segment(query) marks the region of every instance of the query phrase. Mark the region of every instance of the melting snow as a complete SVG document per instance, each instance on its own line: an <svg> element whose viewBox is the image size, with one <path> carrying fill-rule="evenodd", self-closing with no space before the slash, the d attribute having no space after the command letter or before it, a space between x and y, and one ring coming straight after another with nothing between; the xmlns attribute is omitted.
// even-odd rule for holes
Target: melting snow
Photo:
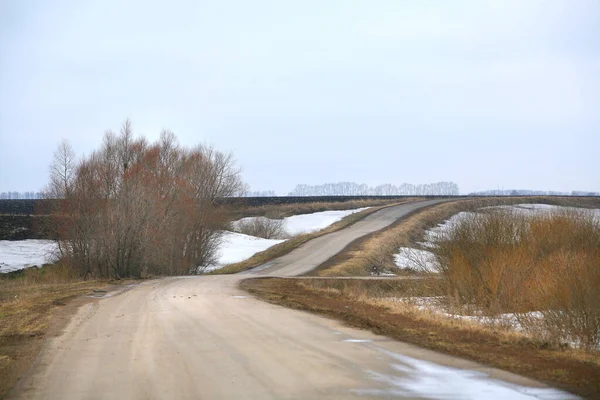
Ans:
<svg viewBox="0 0 600 400"><path fill-rule="evenodd" d="M366 208L361 208L349 210L326 211L308 214L297 215L285 218L285 228L288 233L293 236L303 233L307 233L317 231L327 227L349 215L365 210Z"/></svg>
<svg viewBox="0 0 600 400"><path fill-rule="evenodd" d="M203 271L208 272L221 268L226 265L236 263L247 259L251 257L255 254L284 241L276 239L265 239L239 233L231 232L224 232L217 250L217 263L206 267Z"/></svg>
<svg viewBox="0 0 600 400"><path fill-rule="evenodd" d="M490 378L488 374L484 372L454 368L398 354L376 347L392 359L390 366L397 374L383 374L373 371L368 371L373 379L389 387L385 389L364 389L354 390L355 393L365 395L387 397L391 396L439 399L497 399L501 400L508 399L523 400L534 399L548 400L579 399L579 397L570 394L553 388L536 388L517 385Z"/></svg>
<svg viewBox="0 0 600 400"><path fill-rule="evenodd" d="M0 273L4 273L21 269L33 266L41 266L45 263L49 262L52 257L52 253L57 249L55 242L50 240L44 240L28 239L30 240L10 241L0 240Z"/></svg>
<svg viewBox="0 0 600 400"><path fill-rule="evenodd" d="M217 262L205 268L204 272L212 271L223 267L226 265L235 263L246 260L256 254L284 241L279 239L265 239L234 232L223 232L223 236L217 252ZM346 216L363 210L367 208L359 208L350 210L317 212L317 213L297 215L285 218L285 231L292 236L302 233L317 231L326 227L340 220ZM232 222L234 228L237 222L254 218L264 218L262 217L250 217Z"/></svg>
<svg viewBox="0 0 600 400"><path fill-rule="evenodd" d="M284 228L287 234L293 236L304 233L309 233L323 229L347 216L364 210L369 207L347 210L326 211L307 214L296 215L284 218ZM250 221L259 218L265 218L263 217L248 217L232 222L234 229L240 221Z"/></svg>
<svg viewBox="0 0 600 400"><path fill-rule="evenodd" d="M438 264L434 254L428 251L405 247L400 247L398 253L394 255L395 265L402 269L409 269L420 272L436 272Z"/></svg>

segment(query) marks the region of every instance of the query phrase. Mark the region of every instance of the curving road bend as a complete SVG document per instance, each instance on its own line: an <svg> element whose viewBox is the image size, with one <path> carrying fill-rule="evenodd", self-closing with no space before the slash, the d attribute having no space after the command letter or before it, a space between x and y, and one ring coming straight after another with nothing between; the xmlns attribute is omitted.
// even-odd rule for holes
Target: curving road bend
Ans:
<svg viewBox="0 0 600 400"><path fill-rule="evenodd" d="M265 303L251 297L237 288L239 281L249 276L292 276L307 272L341 250L349 243L360 236L382 229L413 210L438 201L427 201L386 208L343 230L320 237L272 262L241 275L183 277L144 282L133 289L83 306L71 321L62 335L51 340L45 347L35 368L18 386L12 397L30 399L261 399L486 398L486 394L504 398L527 398L555 399L570 398L565 394L525 378L381 337L366 331L349 328L326 318Z"/></svg>

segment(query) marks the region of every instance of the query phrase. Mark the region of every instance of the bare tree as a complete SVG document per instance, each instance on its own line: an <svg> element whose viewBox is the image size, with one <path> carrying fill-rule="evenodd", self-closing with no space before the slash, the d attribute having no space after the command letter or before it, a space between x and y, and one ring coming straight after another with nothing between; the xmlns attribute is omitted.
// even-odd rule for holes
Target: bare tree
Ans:
<svg viewBox="0 0 600 400"><path fill-rule="evenodd" d="M70 195L75 174L76 160L76 156L69 142L65 139L63 139L54 153L50 168L50 182L46 190L46 196L52 198L64 198Z"/></svg>

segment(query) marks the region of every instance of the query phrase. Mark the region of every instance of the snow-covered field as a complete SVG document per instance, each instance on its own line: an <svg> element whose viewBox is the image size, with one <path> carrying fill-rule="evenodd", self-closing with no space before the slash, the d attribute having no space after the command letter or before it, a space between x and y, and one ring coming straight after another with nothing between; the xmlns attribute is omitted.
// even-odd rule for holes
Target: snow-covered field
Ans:
<svg viewBox="0 0 600 400"><path fill-rule="evenodd" d="M394 255L395 264L402 269L410 269L425 272L435 272L435 268L437 264L435 257L432 253L428 251L405 247L401 247L396 255ZM550 213L571 212L585 213L600 219L600 209L585 209L581 208L557 206L544 204L518 204L520 205L485 207L481 210L492 209L500 209L524 215L541 215ZM435 242L444 236L448 232L455 228L462 220L473 217L477 213L473 212L459 212L444 222L426 231L423 242L418 243L425 248L431 248L435 246Z"/></svg>
<svg viewBox="0 0 600 400"><path fill-rule="evenodd" d="M323 229L347 216L364 210L369 207L347 210L326 211L307 214L296 215L284 218L283 219L285 232L290 236L295 236L299 234L317 231ZM232 224L235 230L239 222L244 221L251 221L251 220L265 217L248 217L232 222Z"/></svg>
<svg viewBox="0 0 600 400"><path fill-rule="evenodd" d="M56 250L56 243L49 240L43 240L29 239L31 240L11 241L0 241L0 273L5 273L33 266L40 266L51 261L52 253Z"/></svg>

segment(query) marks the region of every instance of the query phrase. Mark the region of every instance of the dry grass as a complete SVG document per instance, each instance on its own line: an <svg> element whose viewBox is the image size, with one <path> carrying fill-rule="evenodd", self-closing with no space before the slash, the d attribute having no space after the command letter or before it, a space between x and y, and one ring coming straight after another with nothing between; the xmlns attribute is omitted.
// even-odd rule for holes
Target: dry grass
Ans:
<svg viewBox="0 0 600 400"><path fill-rule="evenodd" d="M223 268L211 272L211 274L231 274L241 272L256 267L290 252L310 240L339 230L347 227L353 224L371 214L383 208L407 202L411 200L405 200L403 201L377 207L373 207L363 211L346 216L341 220L320 231L306 234L302 234L285 241L256 254L247 260L237 263L228 265Z"/></svg>
<svg viewBox="0 0 600 400"><path fill-rule="evenodd" d="M380 272L391 271L398 272L393 261L393 256L399 247L408 245L414 237L418 237L429 227L453 215L457 212L469 206L472 201L463 200L439 204L418 210L382 231L376 232L358 239L350 244L346 249L323 264L308 274L320 276L368 276L375 271Z"/></svg>
<svg viewBox="0 0 600 400"><path fill-rule="evenodd" d="M462 220L438 241L432 250L438 261L442 280L445 286L446 298L457 307L472 307L489 315L505 313L518 313L526 329L554 342L573 341L588 349L598 349L600 341L600 220L590 213L575 211L556 212L547 214L525 215L503 210L495 210L490 212L474 214ZM525 318L528 311L540 311L544 318Z"/></svg>
<svg viewBox="0 0 600 400"><path fill-rule="evenodd" d="M493 198L460 200L440 204L417 211L383 231L372 234L353 242L345 250L322 265L314 273L323 277L286 279L278 278L251 279L242 282L242 287L261 298L274 303L337 318L351 325L424 347L473 360L536 379L586 397L600 398L600 356L597 352L568 348L544 336L534 336L503 329L497 325L483 325L479 323L445 317L433 311L424 310L398 298L428 297L449 295L449 288L445 279L415 274L398 279L347 279L339 276L369 275L375 266L377 271L394 270L393 256L401 246L412 246L422 239L425 231L461 211L470 211L485 206L526 203L544 203L558 205L600 208L599 199L529 197L525 198ZM570 317L572 322L565 322L564 307L582 306L590 317L600 307L598 274L600 270L597 256L600 246L593 228L588 224L578 225L562 218L555 226L547 219L532 227L533 237L522 250L541 262L548 273L529 281L513 276L500 285L504 271L494 266L487 289L474 279L469 284L476 294L505 290L504 299L514 310L528 311L534 306L515 295L515 287L524 286L534 287L548 305L560 300L561 307L547 305L547 310L562 310L556 314L557 326L582 326L583 317ZM524 255L501 256L499 251L496 263L517 260ZM476 252L479 260L496 255L480 249ZM567 259L570 265L550 272L551 265L565 265ZM468 249L470 244L462 243L460 250ZM472 237L481 237L480 233L473 233ZM594 317L587 323L595 324Z"/></svg>
<svg viewBox="0 0 600 400"><path fill-rule="evenodd" d="M418 210L382 231L368 235L353 242L342 252L312 271L307 275L326 276L369 276L373 272L393 272L398 274L411 273L407 271L399 271L394 264L393 255L397 252L399 247L412 246L417 242L421 241L426 230L448 219L452 216L462 211L472 211L482 207L490 206L529 203L543 203L557 205L587 207L591 208L600 207L600 200L593 198L555 197L499 197L495 198L485 198L463 199L439 204Z"/></svg>
<svg viewBox="0 0 600 400"><path fill-rule="evenodd" d="M591 398L598 398L600 394L600 357L577 350L557 348L546 342L468 322L446 318L419 309L407 303L390 301L389 297L422 296L434 296L440 293L439 280L426 279L337 279L303 278L290 279L278 278L247 279L241 283L242 288L263 299L270 302L339 319L352 326L366 329L399 340L452 355L469 359L539 380L571 392Z"/></svg>
<svg viewBox="0 0 600 400"><path fill-rule="evenodd" d="M84 281L74 278L72 271L62 267L46 267L40 270L32 267L23 273L11 278L5 276L0 279L0 398L6 395L22 374L28 369L38 353L53 316L58 309L64 306L68 300L96 290L104 289L109 286L109 282L89 281Z"/></svg>

